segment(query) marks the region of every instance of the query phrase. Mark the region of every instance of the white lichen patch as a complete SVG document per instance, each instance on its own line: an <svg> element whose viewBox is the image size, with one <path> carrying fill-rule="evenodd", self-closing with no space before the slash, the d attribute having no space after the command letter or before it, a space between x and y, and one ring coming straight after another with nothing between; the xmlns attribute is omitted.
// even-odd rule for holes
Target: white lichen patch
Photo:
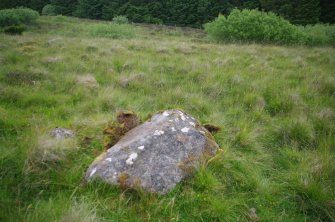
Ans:
<svg viewBox="0 0 335 222"><path fill-rule="evenodd" d="M180 111L178 111L179 114L182 120L185 121L187 119L188 119L190 118L186 115L184 115L186 114Z"/></svg>
<svg viewBox="0 0 335 222"><path fill-rule="evenodd" d="M137 153L132 153L132 155L131 153L126 161L126 164L131 165L133 164L133 161L137 159L138 155Z"/></svg>
<svg viewBox="0 0 335 222"><path fill-rule="evenodd" d="M172 122L174 121L170 119L170 120L167 121Z"/></svg>
<svg viewBox="0 0 335 222"><path fill-rule="evenodd" d="M164 111L163 114L163 116L169 116L170 114L166 111Z"/></svg>
<svg viewBox="0 0 335 222"><path fill-rule="evenodd" d="M145 147L142 145L143 146L139 146L138 149L140 150L144 150Z"/></svg>
<svg viewBox="0 0 335 222"><path fill-rule="evenodd" d="M117 172L114 172L113 175L113 180L117 180L117 174L118 176Z"/></svg>
<svg viewBox="0 0 335 222"><path fill-rule="evenodd" d="M112 158L106 158L106 161L111 162L112 160Z"/></svg>
<svg viewBox="0 0 335 222"><path fill-rule="evenodd" d="M172 132L175 132L176 131L175 127L171 127Z"/></svg>
<svg viewBox="0 0 335 222"><path fill-rule="evenodd" d="M184 133L187 133L189 130L189 128L187 127L185 127L180 130Z"/></svg>
<svg viewBox="0 0 335 222"><path fill-rule="evenodd" d="M96 172L96 168L94 168L91 172L89 176L90 177L92 177Z"/></svg>
<svg viewBox="0 0 335 222"><path fill-rule="evenodd" d="M199 132L204 135L205 135L205 132L201 130Z"/></svg>
<svg viewBox="0 0 335 222"><path fill-rule="evenodd" d="M195 127L195 123L193 122L189 122L189 124L193 126L194 127Z"/></svg>
<svg viewBox="0 0 335 222"><path fill-rule="evenodd" d="M164 131L160 130L155 130L154 134L155 136L159 136L164 134Z"/></svg>
<svg viewBox="0 0 335 222"><path fill-rule="evenodd" d="M117 172L114 172L113 177L112 176L113 180L115 180L117 179Z"/></svg>

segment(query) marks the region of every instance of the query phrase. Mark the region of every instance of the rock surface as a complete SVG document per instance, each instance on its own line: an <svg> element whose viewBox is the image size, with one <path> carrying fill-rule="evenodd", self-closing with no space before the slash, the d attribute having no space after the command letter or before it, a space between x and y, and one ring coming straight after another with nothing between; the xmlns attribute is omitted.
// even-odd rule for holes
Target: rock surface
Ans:
<svg viewBox="0 0 335 222"><path fill-rule="evenodd" d="M211 135L199 122L189 115L179 110L168 110L161 113L155 114L152 118L128 132L119 142L95 159L87 171L85 177L88 182L97 179L113 184L118 184L123 187L128 187L135 188L139 187L151 192L165 193L174 188L177 183L181 181L191 173L201 162L214 155L218 147Z"/></svg>
<svg viewBox="0 0 335 222"><path fill-rule="evenodd" d="M51 136L56 138L59 139L63 139L71 137L74 137L75 135L75 133L71 130L69 129L56 127L56 128L53 129L50 134L51 134Z"/></svg>

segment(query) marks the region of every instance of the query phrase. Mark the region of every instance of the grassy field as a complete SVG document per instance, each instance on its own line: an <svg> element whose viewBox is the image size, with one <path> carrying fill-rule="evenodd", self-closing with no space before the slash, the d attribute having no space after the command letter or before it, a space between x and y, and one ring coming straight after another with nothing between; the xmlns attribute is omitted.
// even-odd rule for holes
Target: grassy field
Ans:
<svg viewBox="0 0 335 222"><path fill-rule="evenodd" d="M335 221L335 49L330 47L316 48L292 46L213 44L200 31L146 26L114 25L106 23L58 16L40 18L36 27L20 36L0 35L0 221L200 221ZM134 110L144 122L152 113L169 108L180 108L197 118L203 123L212 123L223 128L215 137L222 150L211 162L197 170L194 176L176 187L173 191L164 196L137 191L125 191L113 186L97 183L87 185L81 181L88 166L103 149L103 129L114 120L116 112L120 110ZM75 130L77 137L60 142L50 137L48 132L55 127L66 127Z"/></svg>

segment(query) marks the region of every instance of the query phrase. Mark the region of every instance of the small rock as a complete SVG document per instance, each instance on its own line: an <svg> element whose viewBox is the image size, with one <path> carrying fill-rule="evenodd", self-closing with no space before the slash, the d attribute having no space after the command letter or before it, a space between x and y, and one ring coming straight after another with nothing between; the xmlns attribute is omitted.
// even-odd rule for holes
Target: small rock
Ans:
<svg viewBox="0 0 335 222"><path fill-rule="evenodd" d="M257 214L256 213L256 209L254 208L250 208L249 211L249 215L250 221L255 222L259 221L259 218Z"/></svg>
<svg viewBox="0 0 335 222"><path fill-rule="evenodd" d="M59 128L56 128L47 134L41 134L38 138L36 146L32 147L29 151L26 162L25 167L26 172L34 171L44 167L50 164L54 164L65 159L69 153L78 149L78 145L74 134L71 130Z"/></svg>
<svg viewBox="0 0 335 222"><path fill-rule="evenodd" d="M62 139L72 137L76 136L75 135L75 134L72 130L64 128L59 128L58 127L54 128L51 132L51 136L52 136L58 139Z"/></svg>

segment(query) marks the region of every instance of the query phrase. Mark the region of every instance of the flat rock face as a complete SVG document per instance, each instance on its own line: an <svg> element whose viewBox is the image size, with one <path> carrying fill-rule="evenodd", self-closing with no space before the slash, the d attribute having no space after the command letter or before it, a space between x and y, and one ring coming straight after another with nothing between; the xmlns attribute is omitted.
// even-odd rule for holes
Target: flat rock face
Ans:
<svg viewBox="0 0 335 222"><path fill-rule="evenodd" d="M92 163L86 173L85 179L88 181L95 179L100 179L108 183L114 184L118 184L124 187L139 187L151 192L165 193L175 187L175 185L191 173L193 168L198 166L203 161L215 154L218 147L211 135L205 128L200 125L198 121L189 115L179 110L168 110L161 113L155 114L152 118L128 132L119 142L102 154Z"/></svg>

